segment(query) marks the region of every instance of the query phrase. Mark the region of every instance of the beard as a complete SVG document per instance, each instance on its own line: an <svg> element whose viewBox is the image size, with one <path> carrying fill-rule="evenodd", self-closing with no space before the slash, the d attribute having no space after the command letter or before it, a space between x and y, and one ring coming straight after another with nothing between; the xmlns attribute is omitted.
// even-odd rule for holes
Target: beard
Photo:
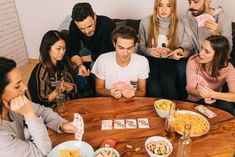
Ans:
<svg viewBox="0 0 235 157"><path fill-rule="evenodd" d="M200 9L196 9L190 8L189 11L191 12L192 16L194 16L195 17L200 15L204 13L205 11L205 7L206 9L205 5L205 3Z"/></svg>

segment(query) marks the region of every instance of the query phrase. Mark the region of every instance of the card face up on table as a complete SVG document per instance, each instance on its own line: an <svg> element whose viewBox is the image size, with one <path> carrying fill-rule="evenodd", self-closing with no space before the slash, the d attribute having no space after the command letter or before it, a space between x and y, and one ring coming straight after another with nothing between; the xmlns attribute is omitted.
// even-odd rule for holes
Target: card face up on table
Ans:
<svg viewBox="0 0 235 157"><path fill-rule="evenodd" d="M200 106L196 106L195 109L196 109L200 112L205 115L209 118L212 118L218 115L204 106L202 105L198 105Z"/></svg>

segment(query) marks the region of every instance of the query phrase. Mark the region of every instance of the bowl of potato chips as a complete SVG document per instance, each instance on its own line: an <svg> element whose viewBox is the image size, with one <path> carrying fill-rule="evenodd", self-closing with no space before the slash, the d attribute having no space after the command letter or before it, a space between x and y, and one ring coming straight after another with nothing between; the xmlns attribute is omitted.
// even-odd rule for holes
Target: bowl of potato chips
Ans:
<svg viewBox="0 0 235 157"><path fill-rule="evenodd" d="M166 118L169 113L169 112L171 105L173 102L169 100L165 99L161 99L154 102L154 107L158 115L162 118Z"/></svg>
<svg viewBox="0 0 235 157"><path fill-rule="evenodd" d="M86 157L93 157L94 153L94 151L90 144L87 143L83 141L79 141L73 140L71 141L67 141L60 144L56 146L51 150L47 156L48 157Z"/></svg>
<svg viewBox="0 0 235 157"><path fill-rule="evenodd" d="M200 114L192 111L186 110L178 110L176 113L175 117L176 119L174 125L175 129L178 134L183 135L184 129L185 124L191 124L190 137L198 137L206 134L210 129L210 124L206 118Z"/></svg>

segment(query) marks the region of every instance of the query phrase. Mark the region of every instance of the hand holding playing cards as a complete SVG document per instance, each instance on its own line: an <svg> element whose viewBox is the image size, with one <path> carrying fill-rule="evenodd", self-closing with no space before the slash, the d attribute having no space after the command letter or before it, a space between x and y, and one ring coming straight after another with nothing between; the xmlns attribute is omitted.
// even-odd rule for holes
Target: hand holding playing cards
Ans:
<svg viewBox="0 0 235 157"><path fill-rule="evenodd" d="M79 75L80 75L84 77L91 75L90 74L90 70L89 69L85 69L87 68L83 65L81 65L78 67Z"/></svg>
<svg viewBox="0 0 235 157"><path fill-rule="evenodd" d="M67 122L69 123L65 123L61 124L60 128L61 130L62 131L66 133L74 133L75 134L76 133L78 129L73 125L73 122Z"/></svg>
<svg viewBox="0 0 235 157"><path fill-rule="evenodd" d="M123 97L130 98L134 96L135 92L135 91L132 85L129 83L123 81L119 81L117 82L116 82L112 85L111 90L111 96L113 96L115 98L119 98L123 96Z"/></svg>
<svg viewBox="0 0 235 157"><path fill-rule="evenodd" d="M212 35L219 35L218 24L213 20L207 20L206 22L205 20L204 26L209 30Z"/></svg>
<svg viewBox="0 0 235 157"><path fill-rule="evenodd" d="M122 92L123 97L128 98L134 97L135 93L135 91L132 87L132 89L123 89Z"/></svg>
<svg viewBox="0 0 235 157"><path fill-rule="evenodd" d="M184 53L182 49L181 48L177 48L179 49L176 49L168 54L167 57L170 57L175 60L179 60L184 57Z"/></svg>
<svg viewBox="0 0 235 157"><path fill-rule="evenodd" d="M196 17L196 19L198 23L198 27L204 26L205 27L210 31L212 35L218 35L218 25L213 17L214 16L212 16L209 14L203 14L201 15Z"/></svg>
<svg viewBox="0 0 235 157"><path fill-rule="evenodd" d="M159 47L157 48L152 48L151 51L152 56L158 58L167 58L169 53L172 51L168 48L164 47Z"/></svg>
<svg viewBox="0 0 235 157"><path fill-rule="evenodd" d="M122 93L119 89L115 88L113 88L109 91L111 92L111 96L115 98L121 98L122 97Z"/></svg>
<svg viewBox="0 0 235 157"><path fill-rule="evenodd" d="M205 79L201 76L197 74L193 74L191 77L192 87L196 88L199 83L201 86L208 86L208 84Z"/></svg>
<svg viewBox="0 0 235 157"><path fill-rule="evenodd" d="M200 84L198 84L197 87L198 93L199 91L200 96L204 98L205 102L207 101L209 104L211 102L210 99L215 99L214 94L215 96L215 91L214 91L207 87L203 86Z"/></svg>

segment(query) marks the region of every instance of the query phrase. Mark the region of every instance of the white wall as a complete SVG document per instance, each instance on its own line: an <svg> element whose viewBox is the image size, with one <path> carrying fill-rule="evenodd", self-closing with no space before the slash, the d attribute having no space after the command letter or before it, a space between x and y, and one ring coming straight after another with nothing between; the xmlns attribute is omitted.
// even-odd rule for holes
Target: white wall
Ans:
<svg viewBox="0 0 235 157"><path fill-rule="evenodd" d="M18 13L28 53L29 58L39 58L39 48L42 37L48 30L53 29L57 29L60 24L63 20L66 15L71 14L72 9L74 4L81 2L89 2L93 7L97 14L107 15L111 18L125 18L140 19L152 13L154 0L58 0L15 0L16 6ZM231 15L231 20L235 22L235 12L233 9L233 0L214 0L214 3L223 5L228 15ZM188 7L187 0L178 0L178 8L179 16L183 15Z"/></svg>

